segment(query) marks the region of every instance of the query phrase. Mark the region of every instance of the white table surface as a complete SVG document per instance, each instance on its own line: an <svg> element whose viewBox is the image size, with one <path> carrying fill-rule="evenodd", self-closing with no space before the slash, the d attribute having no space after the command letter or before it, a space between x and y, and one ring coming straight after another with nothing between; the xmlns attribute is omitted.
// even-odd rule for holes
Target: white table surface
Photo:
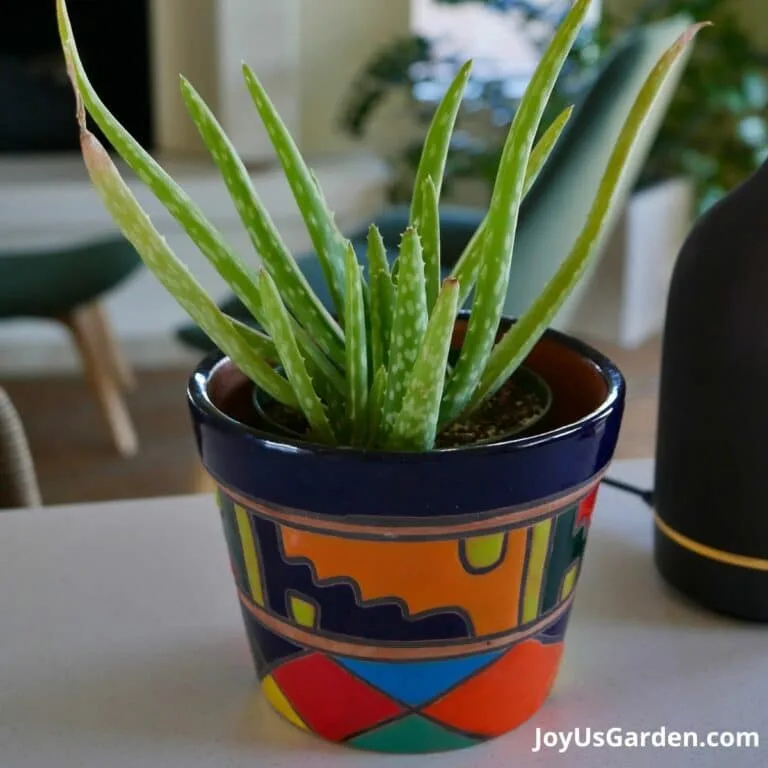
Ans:
<svg viewBox="0 0 768 768"><path fill-rule="evenodd" d="M532 721L506 737L467 750L431 756L399 757L371 754L327 744L292 728L271 711L258 691L228 565L223 535L212 497L185 497L0 513L0 768L241 768L259 766L282 768L361 768L385 766L502 767L554 766L631 768L635 766L766 767L768 757L768 628L729 621L694 608L665 588L653 568L650 510L632 496L604 487L596 511L561 670L553 697ZM578 728L633 731L758 731L760 749L586 748L533 753L537 728L568 731ZM649 462L615 463L612 474L648 485L651 472Z"/></svg>

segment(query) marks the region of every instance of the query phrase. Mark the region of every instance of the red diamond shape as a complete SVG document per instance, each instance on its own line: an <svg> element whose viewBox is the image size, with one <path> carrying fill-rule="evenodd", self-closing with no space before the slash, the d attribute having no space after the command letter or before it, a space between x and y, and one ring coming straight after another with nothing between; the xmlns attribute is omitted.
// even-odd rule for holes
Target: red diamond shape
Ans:
<svg viewBox="0 0 768 768"><path fill-rule="evenodd" d="M339 741L395 717L404 711L402 707L377 690L352 676L348 672L325 656L317 653L285 663L273 672L273 676L284 695L288 698L296 711L309 728L320 736L332 741Z"/></svg>

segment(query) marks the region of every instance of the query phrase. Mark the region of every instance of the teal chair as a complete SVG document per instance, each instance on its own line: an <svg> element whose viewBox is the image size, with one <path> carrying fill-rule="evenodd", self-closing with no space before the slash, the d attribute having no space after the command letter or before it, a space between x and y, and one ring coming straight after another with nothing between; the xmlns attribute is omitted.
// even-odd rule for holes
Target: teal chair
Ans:
<svg viewBox="0 0 768 768"><path fill-rule="evenodd" d="M142 264L141 259L127 240L119 236L103 238L65 249L34 252L0 252L0 321L26 318L43 319L62 323L70 332L79 352L85 370L118 452L124 456L134 455L138 449L138 440L124 398L124 392L132 388L135 382L111 332L100 300L135 272Z"/></svg>
<svg viewBox="0 0 768 768"><path fill-rule="evenodd" d="M535 298L569 252L585 221L615 141L642 84L656 61L691 21L686 17L676 17L668 20L632 30L617 41L606 55L594 77L584 87L571 119L556 148L521 208L510 283L503 312L510 316L520 316ZM659 97L640 137L625 176L624 186L617 196L610 217L610 225L615 224L638 177L668 106L684 63L681 59L664 93ZM441 209L441 241L444 275L461 254L485 216L485 210L444 205ZM391 259L408 220L407 207L392 207L373 219L382 231ZM300 267L320 299L330 308L332 303L317 257L313 252L297 256ZM204 333L194 325L186 325L177 332L182 342L200 351L210 351L215 347ZM553 325L566 325L588 286L597 264L597 260ZM233 297L222 302L222 311L246 322L254 322L239 300ZM367 228L348 235L361 262L365 262Z"/></svg>

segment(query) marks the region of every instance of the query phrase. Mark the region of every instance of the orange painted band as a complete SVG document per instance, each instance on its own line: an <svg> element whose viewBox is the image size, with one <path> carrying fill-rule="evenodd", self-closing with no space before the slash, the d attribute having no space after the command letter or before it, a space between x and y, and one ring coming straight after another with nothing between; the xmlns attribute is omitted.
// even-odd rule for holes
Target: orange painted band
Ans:
<svg viewBox="0 0 768 768"><path fill-rule="evenodd" d="M546 616L534 624L519 630L514 630L506 634L472 642L463 641L459 642L445 641L443 645L410 647L401 646L373 646L349 641L335 640L321 636L291 624L253 603L242 591L238 590L241 603L256 619L273 632L303 647L312 648L336 655L371 660L380 660L403 661L459 657L498 649L526 639L539 633L556 622L569 608L573 600L573 594Z"/></svg>
<svg viewBox="0 0 768 768"><path fill-rule="evenodd" d="M761 571L768 571L768 559L745 556L714 548L696 541L673 529L659 517L658 513L655 513L655 522L660 531L668 538L683 548L705 558L732 566Z"/></svg>
<svg viewBox="0 0 768 768"><path fill-rule="evenodd" d="M379 522L373 519L368 523L352 523L297 511L280 510L265 506L221 484L221 486L234 501L260 516L289 526L321 533L335 533L369 538L398 539L455 536L505 529L546 518L589 494L600 482L604 475L605 471L594 476L581 487L558 498L531 508L497 514L490 513L487 518L468 522L425 525L415 521L407 525L391 525L391 519L384 519Z"/></svg>

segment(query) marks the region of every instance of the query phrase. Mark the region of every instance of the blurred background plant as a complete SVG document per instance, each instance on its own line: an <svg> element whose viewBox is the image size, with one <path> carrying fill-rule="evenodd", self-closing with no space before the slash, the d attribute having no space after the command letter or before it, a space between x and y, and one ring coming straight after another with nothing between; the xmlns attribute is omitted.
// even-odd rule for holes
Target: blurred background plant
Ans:
<svg viewBox="0 0 768 768"><path fill-rule="evenodd" d="M692 56L638 183L640 189L677 177L688 177L694 185L697 212L702 212L751 174L768 154L768 129L764 112L768 106L768 86L762 53L756 50L737 14L733 0L646 0L638 8L620 13L603 8L593 24L587 25L563 72L550 105L549 120L568 103L573 103L596 75L608 51L624 34L641 25L680 14L713 21L715 26L694 45ZM341 119L345 132L359 140L367 136L381 107L397 92L406 98L407 109L416 126L415 134L388 158L394 173L389 195L393 203L408 199L425 132L439 98L462 62L462 54L441 49L441 39L417 33L398 39L375 53L353 83ZM526 67L499 72L484 62L474 70L458 125L446 174L446 196L456 202L464 202L461 182L467 182L484 203L490 196L503 140L527 81ZM504 24L516 23L534 51L542 51L568 5L561 0L433 0L438 5L482 4Z"/></svg>

